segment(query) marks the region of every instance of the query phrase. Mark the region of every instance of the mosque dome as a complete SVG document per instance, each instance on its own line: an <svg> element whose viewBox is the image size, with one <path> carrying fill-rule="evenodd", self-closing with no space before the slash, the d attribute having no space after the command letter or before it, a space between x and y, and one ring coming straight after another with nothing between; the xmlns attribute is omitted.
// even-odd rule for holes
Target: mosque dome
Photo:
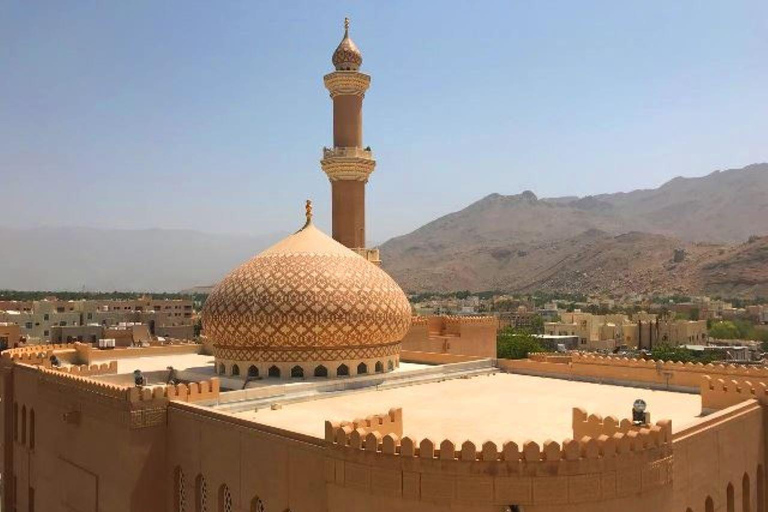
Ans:
<svg viewBox="0 0 768 512"><path fill-rule="evenodd" d="M358 48L349 36L349 18L345 18L345 32L342 40L334 52L332 58L332 62L338 72L347 70L357 71L362 63L362 54Z"/></svg>
<svg viewBox="0 0 768 512"><path fill-rule="evenodd" d="M341 361L352 374L391 370L398 362L400 342L410 327L411 309L407 297L391 277L380 268L317 229L311 221L311 207L308 203L307 222L303 228L233 270L214 288L203 307L202 318L204 333L213 343L218 372L232 375L289 376L310 376L324 368L331 377ZM361 363L361 371L354 372Z"/></svg>

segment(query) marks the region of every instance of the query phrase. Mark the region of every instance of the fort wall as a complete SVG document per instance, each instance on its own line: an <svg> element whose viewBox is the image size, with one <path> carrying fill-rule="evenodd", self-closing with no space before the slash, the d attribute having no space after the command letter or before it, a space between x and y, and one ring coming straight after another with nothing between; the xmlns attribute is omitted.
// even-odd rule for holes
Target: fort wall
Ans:
<svg viewBox="0 0 768 512"><path fill-rule="evenodd" d="M708 375L715 379L719 378L728 379L739 378L747 380L768 380L768 368L742 365L669 362L608 356L588 355L575 353L570 356L546 357L535 355L533 359L509 360L500 358L497 363L500 368L509 372L612 384L633 385L698 393L703 375Z"/></svg>
<svg viewBox="0 0 768 512"><path fill-rule="evenodd" d="M756 400L763 405L768 405L768 381L752 381L720 378L714 379L708 375L701 378L701 386L700 390L702 401L702 410L707 411L720 410L748 400Z"/></svg>
<svg viewBox="0 0 768 512"><path fill-rule="evenodd" d="M402 350L411 351L495 357L496 353L496 335L498 328L498 319L493 316L414 316L412 320L411 328L404 338L401 343Z"/></svg>
<svg viewBox="0 0 768 512"><path fill-rule="evenodd" d="M197 343L175 340L174 344L160 345L154 345L147 347L131 347L108 349L100 349L89 344L81 343L74 343L74 347L77 352L78 360L84 364L90 364L96 361L101 361L107 359L120 359L136 357L145 357L169 355L192 354L200 353L203 346Z"/></svg>
<svg viewBox="0 0 768 512"><path fill-rule="evenodd" d="M500 446L492 442L417 439L392 433L382 434L364 426L355 428L354 424L327 422L326 439L329 449L327 477L332 502L343 510L355 510L356 500L364 493L375 495L382 505L374 510L386 510L386 500L399 499L401 510L429 510L440 506L470 504L478 510L495 510L509 504L525 505L526 510L547 510L551 507L578 506L574 510L610 510L623 500L647 494L658 500L670 496L672 479L671 426L668 422L630 432L563 440L562 444L551 440L540 443L529 440L519 445L511 440ZM609 508L593 508L606 502ZM341 505L348 500L349 506Z"/></svg>

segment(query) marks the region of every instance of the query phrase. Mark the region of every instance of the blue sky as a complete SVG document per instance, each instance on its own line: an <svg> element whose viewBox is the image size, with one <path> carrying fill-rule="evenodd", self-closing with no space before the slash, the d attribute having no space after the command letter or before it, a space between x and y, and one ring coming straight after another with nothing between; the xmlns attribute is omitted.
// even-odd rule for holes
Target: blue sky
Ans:
<svg viewBox="0 0 768 512"><path fill-rule="evenodd" d="M322 84L347 14L352 20L351 35L364 54L363 70L374 78L365 102L365 143L373 148L379 164L368 185L369 238L379 243L492 193L514 194L530 188L541 197L592 194L655 187L675 176L695 176L768 160L768 3L764 0L589 1L379 2L38 1L13 1L0 6L0 175L6 226L73 225L112 228L187 228L215 232L261 233L293 230L302 224L304 198L313 198L320 226L329 228L330 186L318 166L322 146L331 144L331 103Z"/></svg>

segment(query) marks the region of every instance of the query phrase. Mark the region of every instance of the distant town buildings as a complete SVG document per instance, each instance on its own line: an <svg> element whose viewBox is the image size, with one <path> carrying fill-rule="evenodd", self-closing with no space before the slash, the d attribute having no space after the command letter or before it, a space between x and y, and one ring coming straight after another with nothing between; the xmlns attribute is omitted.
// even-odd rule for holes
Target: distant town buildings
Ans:
<svg viewBox="0 0 768 512"><path fill-rule="evenodd" d="M54 298L36 301L0 301L0 324L14 325L18 327L18 333L0 326L0 342L7 342L6 348L23 341L30 344L43 343L64 343L76 341L86 341L95 343L98 339L113 337L130 326L143 325L151 336L184 339L193 339L195 315L192 301L184 299L160 300L145 297L131 300L58 300Z"/></svg>

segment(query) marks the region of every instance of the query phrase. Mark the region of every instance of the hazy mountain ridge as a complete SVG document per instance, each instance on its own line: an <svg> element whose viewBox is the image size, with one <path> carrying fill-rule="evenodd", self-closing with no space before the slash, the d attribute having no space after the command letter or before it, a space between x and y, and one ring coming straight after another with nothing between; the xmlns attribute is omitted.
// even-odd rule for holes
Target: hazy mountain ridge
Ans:
<svg viewBox="0 0 768 512"><path fill-rule="evenodd" d="M718 171L700 178L674 178L657 189L591 196L538 199L531 190L515 195L491 194L454 213L435 219L409 234L394 238L381 245L384 267L408 291L491 290L613 291L618 292L676 291L768 296L768 236L745 242L752 235L768 234L768 164L756 164L740 170ZM171 291L212 285L236 266L281 238L286 234L255 236L214 234L185 230L109 230L86 228L55 228L13 229L0 227L0 289ZM685 248L687 255L683 262L672 261L675 248ZM735 240L739 245L724 245Z"/></svg>
<svg viewBox="0 0 768 512"><path fill-rule="evenodd" d="M582 197L539 199L530 191L510 196L491 194L461 210L437 219L406 235L392 239L381 246L383 265L403 287L413 291L487 290L491 289L529 291L540 289L579 292L684 292L730 293L751 295L768 291L768 262L761 264L763 239L733 247L725 244L745 241L752 235L768 234L768 164L755 164L739 170L719 171L700 178L676 178L655 189ZM682 262L673 263L674 249L685 249L687 256Z"/></svg>
<svg viewBox="0 0 768 512"><path fill-rule="evenodd" d="M40 290L175 291L195 285L207 285L221 279L228 271L281 238L285 234L272 234L260 236L234 235L204 233L191 230L155 229L141 230L110 230L74 227L44 227L31 229L0 228L0 262L0 289Z"/></svg>

